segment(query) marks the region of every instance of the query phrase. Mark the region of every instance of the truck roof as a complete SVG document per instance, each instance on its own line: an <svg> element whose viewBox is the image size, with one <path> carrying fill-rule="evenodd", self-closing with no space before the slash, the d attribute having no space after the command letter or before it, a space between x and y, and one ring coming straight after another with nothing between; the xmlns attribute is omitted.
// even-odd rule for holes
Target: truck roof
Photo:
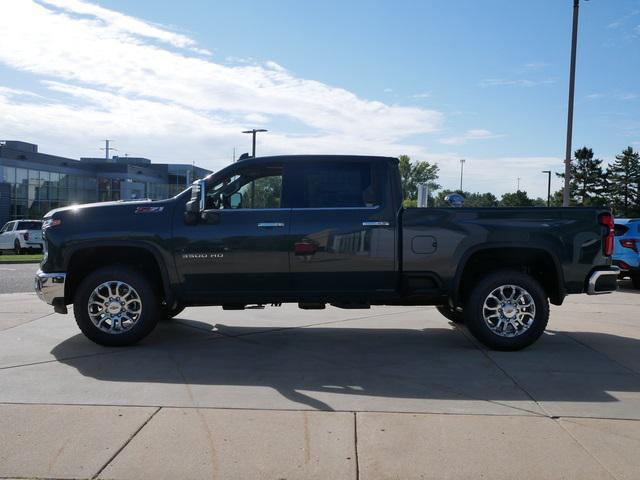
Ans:
<svg viewBox="0 0 640 480"><path fill-rule="evenodd" d="M398 159L394 157L362 155L334 155L311 154L307 155L284 155L257 157L251 157L237 161L246 164L255 164L279 161L311 162L316 161L379 161L398 163Z"/></svg>

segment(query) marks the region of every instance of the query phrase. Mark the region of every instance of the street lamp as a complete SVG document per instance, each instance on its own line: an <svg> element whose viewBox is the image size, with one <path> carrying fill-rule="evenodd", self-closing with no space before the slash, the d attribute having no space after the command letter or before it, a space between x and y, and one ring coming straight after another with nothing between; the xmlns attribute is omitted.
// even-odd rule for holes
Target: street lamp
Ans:
<svg viewBox="0 0 640 480"><path fill-rule="evenodd" d="M563 207L568 207L570 203L571 158L572 142L573 114L576 58L578 22L579 6L579 0L574 0L573 5L573 17L572 38L571 53L570 74L569 91L568 108L567 133L565 159L565 170L563 196Z"/></svg>
<svg viewBox="0 0 640 480"><path fill-rule="evenodd" d="M263 129L252 129L250 130L244 131L241 133L248 134L252 134L252 157L255 158L256 154L256 133L261 132L266 132L269 130Z"/></svg>
<svg viewBox="0 0 640 480"><path fill-rule="evenodd" d="M544 173L548 174L548 186L547 203L547 207L550 207L550 200L551 180L551 173L553 173L549 170L545 170L547 171L543 171L540 173Z"/></svg>
<svg viewBox="0 0 640 480"><path fill-rule="evenodd" d="M463 175L464 163L467 161L464 159L460 159L461 170L460 177L460 190L462 193L463 189Z"/></svg>

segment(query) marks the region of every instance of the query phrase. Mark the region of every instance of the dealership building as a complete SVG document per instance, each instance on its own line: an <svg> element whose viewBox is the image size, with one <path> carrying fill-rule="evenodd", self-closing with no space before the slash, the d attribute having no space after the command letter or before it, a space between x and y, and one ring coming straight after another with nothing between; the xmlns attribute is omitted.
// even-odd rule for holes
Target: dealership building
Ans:
<svg viewBox="0 0 640 480"><path fill-rule="evenodd" d="M38 152L38 145L19 141L0 141L0 226L9 220L27 218L40 218L51 209L73 204L118 200L131 200L149 198L155 200L172 197L190 185L194 180L205 177L212 171L189 164L171 164L153 163L147 158L124 157L72 159Z"/></svg>

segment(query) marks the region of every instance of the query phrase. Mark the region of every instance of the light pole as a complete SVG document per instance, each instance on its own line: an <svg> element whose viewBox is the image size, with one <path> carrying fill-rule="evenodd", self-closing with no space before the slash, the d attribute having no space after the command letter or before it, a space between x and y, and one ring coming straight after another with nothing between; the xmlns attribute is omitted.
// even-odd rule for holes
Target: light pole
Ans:
<svg viewBox="0 0 640 480"><path fill-rule="evenodd" d="M579 0L574 0L573 5L573 20L572 35L571 56L570 71L569 92L568 107L567 130L566 148L565 157L565 170L563 196L563 207L568 207L570 203L570 191L571 161L572 139L574 96L576 57L579 9Z"/></svg>
<svg viewBox="0 0 640 480"><path fill-rule="evenodd" d="M542 173L544 173L548 174L548 182L547 203L547 207L550 207L550 200L551 180L551 173L553 173L550 170L542 171Z"/></svg>
<svg viewBox="0 0 640 480"><path fill-rule="evenodd" d="M464 191L463 190L463 177L464 163L467 161L464 159L460 159L461 170L460 175L460 192Z"/></svg>
<svg viewBox="0 0 640 480"><path fill-rule="evenodd" d="M521 177L517 177L517 192L521 191L520 190L520 183Z"/></svg>
<svg viewBox="0 0 640 480"><path fill-rule="evenodd" d="M244 131L241 133L248 134L252 134L252 157L255 158L256 154L256 133L261 132L266 132L269 130L263 129L252 129L250 130Z"/></svg>

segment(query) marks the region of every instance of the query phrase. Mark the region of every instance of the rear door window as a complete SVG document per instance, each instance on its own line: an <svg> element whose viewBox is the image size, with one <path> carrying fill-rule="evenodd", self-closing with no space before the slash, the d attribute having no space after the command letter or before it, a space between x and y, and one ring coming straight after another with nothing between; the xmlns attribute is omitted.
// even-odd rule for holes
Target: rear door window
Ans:
<svg viewBox="0 0 640 480"><path fill-rule="evenodd" d="M324 162L303 164L302 169L299 203L296 207L307 208L341 208L374 207L379 205L380 189L376 184L371 163L359 162Z"/></svg>

